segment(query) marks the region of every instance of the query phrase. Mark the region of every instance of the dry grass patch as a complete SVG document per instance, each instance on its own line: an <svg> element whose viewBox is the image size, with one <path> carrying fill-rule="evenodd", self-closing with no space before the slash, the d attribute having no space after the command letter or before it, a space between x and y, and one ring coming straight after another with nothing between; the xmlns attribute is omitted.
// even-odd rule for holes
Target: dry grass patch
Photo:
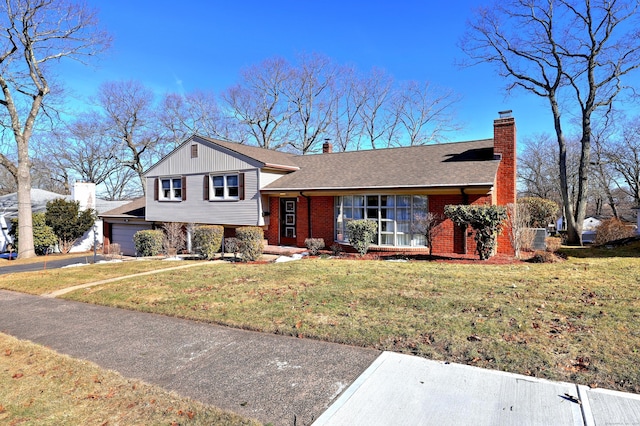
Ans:
<svg viewBox="0 0 640 426"><path fill-rule="evenodd" d="M11 273L0 275L0 289L12 290L32 294L42 294L81 284L94 282L117 277L125 276L148 271L164 269L186 264L195 263L196 261L169 262L160 260L139 260L133 261L94 264L71 268L53 269L29 272Z"/></svg>
<svg viewBox="0 0 640 426"><path fill-rule="evenodd" d="M126 379L114 372L104 370L89 362L76 360L31 343L22 341L0 333L0 423L7 425L59 425L63 424L92 425L149 425L154 424L179 425L256 425L260 423L185 398L139 381Z"/></svg>
<svg viewBox="0 0 640 426"><path fill-rule="evenodd" d="M635 257L571 258L561 263L501 265L417 262L397 263L374 261L315 259L278 264L248 265L220 265L210 268L198 268L138 278L72 293L68 297L77 300L206 321L236 327L403 352L439 360L445 360L553 379L640 393L640 368L637 364L640 340L637 324L640 319L640 261Z"/></svg>

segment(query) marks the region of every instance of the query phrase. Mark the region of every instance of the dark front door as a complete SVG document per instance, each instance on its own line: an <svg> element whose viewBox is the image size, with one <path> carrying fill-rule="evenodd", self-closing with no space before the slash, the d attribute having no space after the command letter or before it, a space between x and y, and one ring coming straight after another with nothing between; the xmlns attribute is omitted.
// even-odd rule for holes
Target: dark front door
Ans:
<svg viewBox="0 0 640 426"><path fill-rule="evenodd" d="M296 198L281 198L280 203L280 244L283 245L296 246L296 211L297 203Z"/></svg>

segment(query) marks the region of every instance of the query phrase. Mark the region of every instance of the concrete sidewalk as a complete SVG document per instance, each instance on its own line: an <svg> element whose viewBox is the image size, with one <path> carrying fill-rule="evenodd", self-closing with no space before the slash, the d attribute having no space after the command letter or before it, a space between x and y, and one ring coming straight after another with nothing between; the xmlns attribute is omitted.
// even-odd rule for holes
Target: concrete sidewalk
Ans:
<svg viewBox="0 0 640 426"><path fill-rule="evenodd" d="M555 382L504 372L482 369L471 366L432 361L416 357L389 352L385 352L366 370L314 424L314 426L361 425L485 425L489 426L500 425L640 425L640 395L590 388L569 383Z"/></svg>
<svg viewBox="0 0 640 426"><path fill-rule="evenodd" d="M411 356L302 339L251 332L161 316L4 291L0 291L0 332L41 344L74 357L89 360L128 377L137 378L207 403L274 425L419 425L640 425L640 396L542 380L513 374L433 361Z"/></svg>
<svg viewBox="0 0 640 426"><path fill-rule="evenodd" d="M203 402L275 425L309 425L380 355L379 351L235 329L163 316L4 291L0 291L0 332L31 341L76 358L85 359L129 377L155 384Z"/></svg>

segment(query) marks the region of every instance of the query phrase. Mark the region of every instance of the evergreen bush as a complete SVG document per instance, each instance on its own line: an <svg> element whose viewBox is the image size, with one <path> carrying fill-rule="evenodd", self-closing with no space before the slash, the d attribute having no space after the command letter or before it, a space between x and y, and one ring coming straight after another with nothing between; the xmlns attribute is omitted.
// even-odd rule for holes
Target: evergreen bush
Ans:
<svg viewBox="0 0 640 426"><path fill-rule="evenodd" d="M362 219L360 220L352 220L346 223L346 231L349 242L363 257L366 254L370 246L377 234L377 222L375 222L370 220Z"/></svg>
<svg viewBox="0 0 640 426"><path fill-rule="evenodd" d="M163 247L164 233L160 230L142 230L136 232L133 237L134 242L137 255L144 257L158 255L162 253Z"/></svg>
<svg viewBox="0 0 640 426"><path fill-rule="evenodd" d="M95 222L95 211L91 209L80 211L80 203L77 201L68 201L62 198L58 198L50 201L46 205L45 220L47 225L51 227L58 240L59 248L62 253L68 253L75 242L91 229Z"/></svg>
<svg viewBox="0 0 640 426"><path fill-rule="evenodd" d="M57 238L51 227L46 224L45 213L34 213L32 216L32 221L34 245L34 250L37 255L43 255L51 251L57 242ZM12 227L8 234L13 238L13 246L18 248L19 232L18 219L16 218L11 219Z"/></svg>
<svg viewBox="0 0 640 426"><path fill-rule="evenodd" d="M263 248L264 232L262 228L248 226L246 227L240 227L236 229L236 237L240 242L240 251L243 261L254 261L260 258L263 252Z"/></svg>
<svg viewBox="0 0 640 426"><path fill-rule="evenodd" d="M199 253L204 257L209 260L214 258L215 254L219 252L221 248L222 240L224 233L224 228L219 225L201 225L195 227L193 231L193 244L195 251Z"/></svg>

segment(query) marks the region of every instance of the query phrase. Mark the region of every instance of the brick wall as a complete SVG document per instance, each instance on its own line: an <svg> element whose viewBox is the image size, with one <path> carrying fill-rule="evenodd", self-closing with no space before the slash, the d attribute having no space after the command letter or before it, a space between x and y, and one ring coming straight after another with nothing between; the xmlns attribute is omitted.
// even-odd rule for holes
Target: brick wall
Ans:
<svg viewBox="0 0 640 426"><path fill-rule="evenodd" d="M270 245L279 245L279 213L280 201L278 197L269 197L269 209L270 215L265 218L268 225L265 230L265 237Z"/></svg>
<svg viewBox="0 0 640 426"><path fill-rule="evenodd" d="M333 196L320 196L311 198L311 206L312 238L323 238L326 246L328 248L334 243L334 202L335 200ZM304 238L302 242L304 243Z"/></svg>

